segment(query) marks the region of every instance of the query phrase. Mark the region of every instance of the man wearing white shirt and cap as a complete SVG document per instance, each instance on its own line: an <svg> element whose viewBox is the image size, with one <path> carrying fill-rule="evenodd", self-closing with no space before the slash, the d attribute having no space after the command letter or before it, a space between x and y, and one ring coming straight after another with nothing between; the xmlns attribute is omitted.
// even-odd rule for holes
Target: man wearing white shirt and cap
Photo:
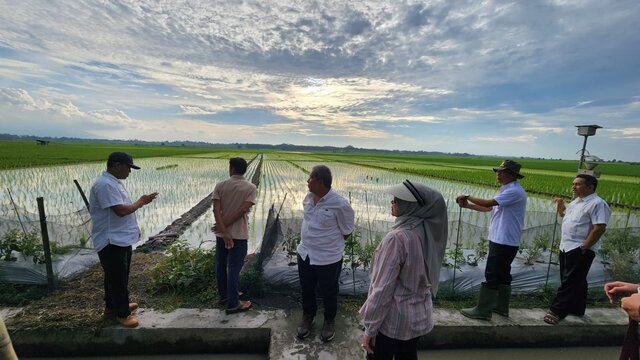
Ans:
<svg viewBox="0 0 640 360"><path fill-rule="evenodd" d="M130 312L138 308L138 303L129 303L128 281L132 250L132 245L140 240L140 230L137 223L135 212L139 209L155 200L158 194L157 192L141 196L136 202L132 201L122 181L128 177L132 169L141 169L133 163L132 155L122 152L114 152L109 155L107 163L107 169L96 180L91 189L89 203L92 226L91 237L100 260L104 273L105 308L104 315L115 315L121 324L126 327L135 327L139 324L137 318Z"/></svg>
<svg viewBox="0 0 640 360"><path fill-rule="evenodd" d="M337 311L337 301L339 286L338 282L342 266L342 259L345 246L345 239L354 231L354 212L347 200L332 189L332 177L330 169L324 165L318 165L313 168L307 181L309 192L303 201L304 215L301 232L301 241L297 249L298 270L302 292L303 318L301 323L297 330L298 338L303 339L309 336L312 328L317 310L316 297L316 287L319 287L323 297L324 313L324 322L321 334L321 341L328 342L334 338L335 330L335 319Z"/></svg>

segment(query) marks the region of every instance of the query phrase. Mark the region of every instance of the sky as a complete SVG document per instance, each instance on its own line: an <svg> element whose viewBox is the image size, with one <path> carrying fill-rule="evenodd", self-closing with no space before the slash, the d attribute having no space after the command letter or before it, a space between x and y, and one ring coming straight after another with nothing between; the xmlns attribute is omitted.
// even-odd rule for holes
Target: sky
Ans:
<svg viewBox="0 0 640 360"><path fill-rule="evenodd" d="M604 127L588 138L587 152L606 160L640 161L640 0L466 1L317 1L301 0L235 1L0 0L0 133L42 136L141 140L348 146L383 149L436 151L487 155L577 159L584 139L576 133L575 125L596 124Z"/></svg>

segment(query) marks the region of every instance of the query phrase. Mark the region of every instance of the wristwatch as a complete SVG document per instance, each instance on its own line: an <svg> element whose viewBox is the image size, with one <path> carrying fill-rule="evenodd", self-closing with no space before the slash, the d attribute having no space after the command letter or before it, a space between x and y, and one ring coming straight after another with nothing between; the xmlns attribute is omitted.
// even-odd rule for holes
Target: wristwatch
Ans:
<svg viewBox="0 0 640 360"><path fill-rule="evenodd" d="M640 287L639 285L638 290L637 288L639 295L640 293Z"/></svg>

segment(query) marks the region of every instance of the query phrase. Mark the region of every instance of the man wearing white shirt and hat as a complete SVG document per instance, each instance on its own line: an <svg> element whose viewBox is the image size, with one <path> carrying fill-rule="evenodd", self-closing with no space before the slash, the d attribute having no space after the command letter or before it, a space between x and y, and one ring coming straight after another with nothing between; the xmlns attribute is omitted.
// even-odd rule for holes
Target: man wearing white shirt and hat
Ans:
<svg viewBox="0 0 640 360"><path fill-rule="evenodd" d="M461 313L465 316L476 319L490 320L493 312L505 316L509 316L509 306L511 291L511 264L517 253L521 239L521 233L524 221L527 200L525 191L517 180L525 177L520 174L521 164L511 160L504 160L499 167L493 169L496 174L496 180L501 185L499 193L493 198L485 199L466 194L458 196L456 200L460 207L482 212L491 212L491 217L488 237L489 243L489 252L485 268L485 282L482 282L477 307L462 309Z"/></svg>

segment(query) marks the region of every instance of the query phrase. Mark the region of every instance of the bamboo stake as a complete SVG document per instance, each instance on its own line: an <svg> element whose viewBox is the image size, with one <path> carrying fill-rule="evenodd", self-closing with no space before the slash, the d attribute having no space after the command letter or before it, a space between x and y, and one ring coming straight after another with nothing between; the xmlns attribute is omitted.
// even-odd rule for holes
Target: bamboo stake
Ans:
<svg viewBox="0 0 640 360"><path fill-rule="evenodd" d="M44 202L43 197L38 197L37 200L40 219L41 230L43 246L47 276L48 285L53 288L54 282L54 277L52 265L52 260L48 233L46 220L46 216L44 208Z"/></svg>
<svg viewBox="0 0 640 360"><path fill-rule="evenodd" d="M89 203L83 190L79 183L75 178L74 180L73 180L87 208L87 210L90 210L89 205Z"/></svg>
<svg viewBox="0 0 640 360"><path fill-rule="evenodd" d="M15 212L17 216L19 222L23 231L24 235L27 235L27 233L24 225L22 221L15 202L9 189L10 188L6 188L7 191Z"/></svg>

